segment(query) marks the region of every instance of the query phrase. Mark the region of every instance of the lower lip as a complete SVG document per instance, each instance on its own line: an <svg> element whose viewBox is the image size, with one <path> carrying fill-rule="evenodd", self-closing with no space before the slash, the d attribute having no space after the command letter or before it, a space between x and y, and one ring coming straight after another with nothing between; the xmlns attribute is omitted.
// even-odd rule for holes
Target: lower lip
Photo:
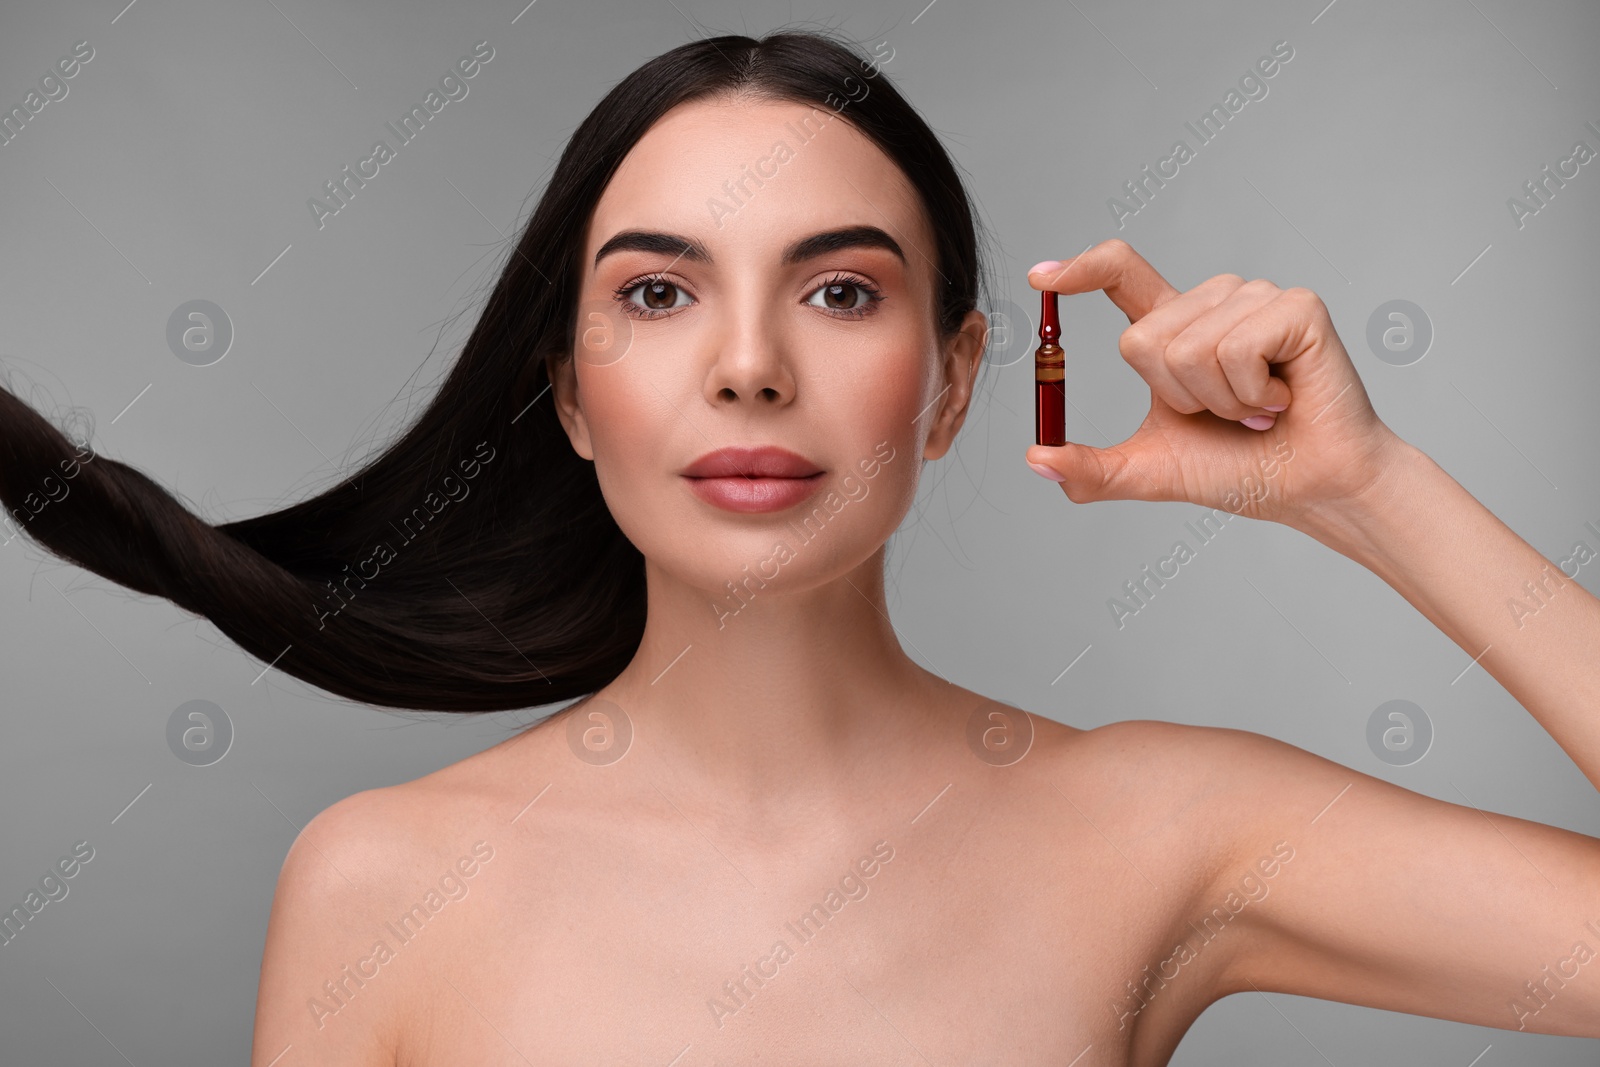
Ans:
<svg viewBox="0 0 1600 1067"><path fill-rule="evenodd" d="M740 476L705 478L687 478L693 491L703 501L726 510L747 513L762 513L779 511L792 507L808 498L820 487L825 471L805 478L751 477Z"/></svg>

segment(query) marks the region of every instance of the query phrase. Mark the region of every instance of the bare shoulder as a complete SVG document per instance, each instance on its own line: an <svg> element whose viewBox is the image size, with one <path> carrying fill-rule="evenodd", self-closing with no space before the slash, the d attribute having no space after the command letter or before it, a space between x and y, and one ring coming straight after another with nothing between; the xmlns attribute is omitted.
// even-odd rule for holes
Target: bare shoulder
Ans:
<svg viewBox="0 0 1600 1067"><path fill-rule="evenodd" d="M1117 720L1089 730L1066 729L1056 746L1061 758L1082 760L1121 776L1138 775L1153 794L1167 801L1181 794L1195 801L1236 779L1239 770L1294 764L1297 756L1318 759L1304 750L1262 734L1236 728L1195 725L1148 719Z"/></svg>
<svg viewBox="0 0 1600 1067"><path fill-rule="evenodd" d="M490 762L481 753L414 780L350 794L325 808L307 823L291 844L280 869L264 943L251 1063L267 1065L292 1046L317 1062L390 1067L396 1064L409 1005L426 992L420 980L428 968L395 963L401 957L428 957L449 942L445 937L414 938L424 926L451 925L449 903L466 895L474 875L493 857L493 845L484 839L482 812L488 809Z"/></svg>
<svg viewBox="0 0 1600 1067"><path fill-rule="evenodd" d="M1143 780L1145 794L1169 798L1212 770L1210 761L1201 757L1202 753L1220 754L1239 744L1246 732L1225 728L1197 726L1152 719L1117 720L1089 729L1076 728L1034 714L1035 730L1044 750L1051 758L1071 764L1075 773L1103 774L1123 779L1136 776Z"/></svg>
<svg viewBox="0 0 1600 1067"><path fill-rule="evenodd" d="M1144 719L1119 720L1089 730L1051 729L1044 749L1048 767L1060 790L1085 820L1116 840L1163 853L1163 866L1183 865L1191 875L1183 881L1189 891L1200 892L1224 879L1243 853L1270 847L1272 842L1255 840L1269 831L1270 813L1287 798L1328 792L1322 785L1352 771L1284 741L1246 730Z"/></svg>
<svg viewBox="0 0 1600 1067"><path fill-rule="evenodd" d="M1125 720L1084 732L1078 743L1084 753L1118 775L1136 779L1150 787L1150 795L1176 818L1187 812L1216 828L1207 838L1214 844L1229 843L1248 848L1255 832L1268 833L1288 816L1310 819L1354 782L1399 792L1398 787L1283 740L1245 729L1181 724L1154 720Z"/></svg>
<svg viewBox="0 0 1600 1067"><path fill-rule="evenodd" d="M272 1063L290 1049L315 1052L314 1058L373 1067L395 1064L393 998L381 996L333 1000L323 982L345 981L344 970L359 948L348 934L372 899L372 886L387 876L387 866L398 849L394 834L383 832L392 811L382 789L345 797L316 815L294 839L280 868L264 943L257 999L251 1062L257 1066Z"/></svg>

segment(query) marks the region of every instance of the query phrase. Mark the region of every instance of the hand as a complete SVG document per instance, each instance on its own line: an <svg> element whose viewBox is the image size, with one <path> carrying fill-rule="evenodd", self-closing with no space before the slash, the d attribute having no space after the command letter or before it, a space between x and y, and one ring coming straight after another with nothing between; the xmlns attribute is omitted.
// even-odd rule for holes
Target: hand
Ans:
<svg viewBox="0 0 1600 1067"><path fill-rule="evenodd" d="M1076 503L1113 499L1185 501L1288 524L1308 512L1359 497L1375 484L1404 442L1378 418L1322 301L1307 288L1281 289L1270 282L1220 274L1181 294L1124 241L1113 237L1056 268L1029 274L1033 288L1069 294L1101 289L1130 319L1119 341L1120 353L1151 387L1151 408L1135 434L1104 450L1076 443L1028 447L1026 460L1058 473L1064 492ZM1239 420L1275 417L1268 407L1285 406L1266 430L1251 429ZM1069 398L1075 357L1069 347L1066 360ZM1072 405L1068 405L1068 433L1074 432Z"/></svg>

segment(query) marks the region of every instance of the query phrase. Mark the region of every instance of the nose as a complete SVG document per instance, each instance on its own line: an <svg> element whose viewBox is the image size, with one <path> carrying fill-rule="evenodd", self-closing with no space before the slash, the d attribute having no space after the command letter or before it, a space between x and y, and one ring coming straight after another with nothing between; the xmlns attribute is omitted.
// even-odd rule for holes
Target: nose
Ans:
<svg viewBox="0 0 1600 1067"><path fill-rule="evenodd" d="M715 343L718 347L705 384L706 397L713 405L752 401L782 406L794 400L796 384L786 342L770 308L755 300L749 300L729 312L729 321Z"/></svg>

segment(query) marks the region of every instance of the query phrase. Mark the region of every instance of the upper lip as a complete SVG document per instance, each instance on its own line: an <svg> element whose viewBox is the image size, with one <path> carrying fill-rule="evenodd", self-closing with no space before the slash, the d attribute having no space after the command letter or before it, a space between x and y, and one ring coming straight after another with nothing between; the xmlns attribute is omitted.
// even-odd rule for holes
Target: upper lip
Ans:
<svg viewBox="0 0 1600 1067"><path fill-rule="evenodd" d="M775 446L755 447L725 447L703 455L681 472L684 476L700 478L728 477L732 476L802 478L821 473L822 469L802 456Z"/></svg>

